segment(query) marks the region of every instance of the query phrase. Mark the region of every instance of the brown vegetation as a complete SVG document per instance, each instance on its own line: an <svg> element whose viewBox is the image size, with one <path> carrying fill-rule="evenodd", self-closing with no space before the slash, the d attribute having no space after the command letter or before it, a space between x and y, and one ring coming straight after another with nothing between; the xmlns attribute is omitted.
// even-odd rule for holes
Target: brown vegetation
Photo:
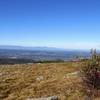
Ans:
<svg viewBox="0 0 100 100"><path fill-rule="evenodd" d="M32 98L45 97L56 95L57 96L62 100L66 100L67 97L67 100L74 100L74 98L77 98L77 100L80 100L81 96L80 91L80 78L74 75L68 75L66 74L71 73L79 70L80 68L80 62L65 62L63 63L49 63L25 64L7 65L0 65L0 99L9 100L24 100L28 98Z"/></svg>
<svg viewBox="0 0 100 100"><path fill-rule="evenodd" d="M6 65L0 65L0 100L26 100L29 98L37 98L53 96L58 96L59 100L84 100L83 98L87 95L83 93L82 89L82 81L80 76L78 73L79 70L80 72L82 62L63 62L61 63L44 63L28 64L24 64Z"/></svg>

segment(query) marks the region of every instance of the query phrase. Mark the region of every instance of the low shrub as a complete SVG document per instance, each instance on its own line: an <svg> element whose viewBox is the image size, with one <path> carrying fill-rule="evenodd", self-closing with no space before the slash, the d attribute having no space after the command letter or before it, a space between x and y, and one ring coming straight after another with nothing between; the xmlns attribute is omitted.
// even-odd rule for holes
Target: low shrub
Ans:
<svg viewBox="0 0 100 100"><path fill-rule="evenodd" d="M89 95L91 96L95 96L100 95L98 92L100 91L100 54L99 56L96 52L96 50L93 50L91 53L91 58L85 62L85 63L82 69L82 76L84 77L82 77L85 88L85 92Z"/></svg>

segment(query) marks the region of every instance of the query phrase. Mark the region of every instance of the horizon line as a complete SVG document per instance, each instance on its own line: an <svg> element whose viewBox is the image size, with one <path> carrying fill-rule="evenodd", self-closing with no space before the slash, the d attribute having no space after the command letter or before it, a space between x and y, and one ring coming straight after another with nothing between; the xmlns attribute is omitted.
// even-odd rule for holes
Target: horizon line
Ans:
<svg viewBox="0 0 100 100"><path fill-rule="evenodd" d="M75 48L71 48L63 47L49 46L38 46L40 45L36 46L31 46L25 45L27 46L23 45L14 45L10 44L12 45L4 44L5 45L1 44L0 45L1 46L5 46L6 47L7 46L18 47L31 48L52 48L57 49L70 50L89 50L93 49L100 50L99 48L77 48L79 49Z"/></svg>

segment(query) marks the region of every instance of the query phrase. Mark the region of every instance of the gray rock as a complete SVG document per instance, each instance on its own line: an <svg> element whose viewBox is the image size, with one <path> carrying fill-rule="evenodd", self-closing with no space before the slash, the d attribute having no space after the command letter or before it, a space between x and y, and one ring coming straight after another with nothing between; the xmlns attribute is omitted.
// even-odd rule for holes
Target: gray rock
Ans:
<svg viewBox="0 0 100 100"><path fill-rule="evenodd" d="M25 100L58 100L58 97L56 96L50 96L52 97L40 98L29 98Z"/></svg>

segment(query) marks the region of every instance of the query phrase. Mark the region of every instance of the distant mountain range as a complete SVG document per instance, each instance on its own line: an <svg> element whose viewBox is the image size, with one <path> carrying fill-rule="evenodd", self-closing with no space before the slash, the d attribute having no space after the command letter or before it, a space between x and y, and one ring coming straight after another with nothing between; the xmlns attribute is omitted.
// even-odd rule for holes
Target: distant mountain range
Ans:
<svg viewBox="0 0 100 100"><path fill-rule="evenodd" d="M30 47L20 46L8 45L0 45L0 49L8 49L12 50L10 49L15 50L34 50L38 51L39 50L43 50L44 52L44 50L48 51L49 50L54 50L52 51L57 50L64 50L65 52L66 49L59 48L49 47Z"/></svg>

